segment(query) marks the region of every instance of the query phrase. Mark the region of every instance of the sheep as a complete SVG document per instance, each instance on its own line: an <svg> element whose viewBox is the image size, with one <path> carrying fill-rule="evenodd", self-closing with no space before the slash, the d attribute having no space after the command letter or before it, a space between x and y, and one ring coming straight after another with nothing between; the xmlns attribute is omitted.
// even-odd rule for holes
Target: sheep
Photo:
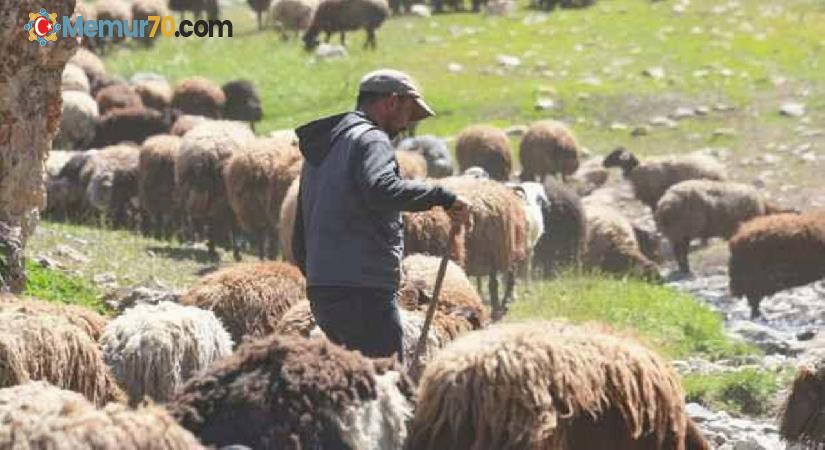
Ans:
<svg viewBox="0 0 825 450"><path fill-rule="evenodd" d="M262 262L260 263L242 263L222 269L201 278L181 299L181 304L194 306L213 311L223 322L236 344L240 344L245 336L258 337L270 334L280 318L290 306L301 299L306 298L305 280L296 266L281 262Z"/></svg>
<svg viewBox="0 0 825 450"><path fill-rule="evenodd" d="M104 78L107 74L105 66L101 59L94 53L82 47L77 49L76 53L71 57L68 63L75 65L83 69L89 80L90 86L94 86L98 80Z"/></svg>
<svg viewBox="0 0 825 450"><path fill-rule="evenodd" d="M661 357L631 339L608 333L594 326L575 326L562 322L540 322L499 325L460 337L441 350L424 370L418 389L418 405L410 429L406 448L419 450L436 449L468 449L539 448L551 450L604 449L637 449L665 450L710 448L685 413L684 395L677 374Z"/></svg>
<svg viewBox="0 0 825 450"><path fill-rule="evenodd" d="M288 39L287 31L294 31L296 39L299 33L309 28L317 4L316 0L277 0L273 6L271 17L280 25L281 31L281 35L284 40Z"/></svg>
<svg viewBox="0 0 825 450"><path fill-rule="evenodd" d="M148 21L149 16L156 16L161 17L168 16L168 11L164 0L135 0L131 6L131 13L132 17L135 22L142 20ZM160 33L156 34L154 38L150 36L151 26L147 26L144 30L143 36L135 36L133 37L147 46L151 46L154 42L154 40Z"/></svg>
<svg viewBox="0 0 825 450"><path fill-rule="evenodd" d="M0 389L0 447L9 449L56 450L132 450L153 449L176 450L202 450L203 448L192 434L176 423L169 414L160 407L145 406L135 410L116 403L109 404L100 410L77 393L61 389L41 381Z"/></svg>
<svg viewBox="0 0 825 450"><path fill-rule="evenodd" d="M603 158L599 157L595 157L584 161L579 167L575 173L565 181L574 186L577 193L581 196L588 196L607 183L610 177L610 171L603 166Z"/></svg>
<svg viewBox="0 0 825 450"><path fill-rule="evenodd" d="M184 114L179 116L173 123L169 133L173 135L181 137L196 126L209 120L208 118L201 116Z"/></svg>
<svg viewBox="0 0 825 450"><path fill-rule="evenodd" d="M128 142L140 145L148 138L155 135L168 133L171 127L172 117L159 111L141 106L114 109L98 119L95 129L95 137L91 144L94 148Z"/></svg>
<svg viewBox="0 0 825 450"><path fill-rule="evenodd" d="M470 204L471 227L468 231L466 237L467 259L466 270L469 275L478 276L489 275L489 285L490 301L494 319L500 318L504 312L503 305L512 299L514 285L507 283L502 303L499 303L497 272L513 270L516 265L525 259L526 223L525 213L517 196L506 186L490 180L478 180L466 177L450 177L438 180L438 184L467 199Z"/></svg>
<svg viewBox="0 0 825 450"><path fill-rule="evenodd" d="M631 182L636 197L654 213L659 200L670 187L682 181L697 179L704 179L722 181L726 179L724 166L717 160L709 156L696 153L682 156L651 159L642 163L630 152L623 147L619 147L602 160L604 168L618 167L622 169L623 176Z"/></svg>
<svg viewBox="0 0 825 450"><path fill-rule="evenodd" d="M301 159L300 151L293 146L272 138L259 139L249 142L249 150L232 155L226 163L223 175L228 202L243 230L254 235L258 242L258 256L262 260L267 256L266 249L268 242L270 248L269 257L273 259L277 253L278 238L277 233L278 217L269 212L274 211L280 212L281 204L286 191L297 174L297 171L289 171L292 166ZM235 259L240 261L240 252L235 248Z"/></svg>
<svg viewBox="0 0 825 450"><path fill-rule="evenodd" d="M586 242L587 226L584 210L580 198L570 189L561 182L553 178L548 178L543 182L549 206L543 209L544 227L546 231L539 239L534 249L534 265L543 268L544 276L551 277L558 273L560 268L567 266L579 266Z"/></svg>
<svg viewBox="0 0 825 450"><path fill-rule="evenodd" d="M790 443L798 444L799 448L812 449L820 449L825 443L825 424L823 424L823 399L823 383L825 383L825 367L819 361L815 366L803 365L798 370L789 394L782 408L781 413L780 435Z"/></svg>
<svg viewBox="0 0 825 450"><path fill-rule="evenodd" d="M284 260L292 263L296 263L292 250L292 240L294 229L296 214L298 195L300 183L300 177L296 177L290 185L285 194L279 214L278 223L278 234L280 245L280 249Z"/></svg>
<svg viewBox="0 0 825 450"><path fill-rule="evenodd" d="M402 212L402 218L404 229L404 251L406 255L420 253L441 256L448 252L451 260L463 267L466 263L466 227L461 227L452 242L448 242L452 221L444 209L439 206L426 211L416 212Z"/></svg>
<svg viewBox="0 0 825 450"><path fill-rule="evenodd" d="M45 170L47 178L54 178L58 177L61 171L77 152L54 149L51 149L48 155L45 164Z"/></svg>
<svg viewBox="0 0 825 450"><path fill-rule="evenodd" d="M98 150L89 150L84 152L75 152L61 169L57 176L48 180L47 185L47 204L44 212L47 216L61 220L68 219L74 221L79 221L85 217L89 211L89 206L86 200L86 186L82 180L81 173L87 162Z"/></svg>
<svg viewBox="0 0 825 450"><path fill-rule="evenodd" d="M456 142L456 156L460 171L464 171L471 166L478 166L484 169L492 179L499 181L508 181L512 167L512 157L509 139L503 131L495 127L484 125L473 125L463 130L459 135Z"/></svg>
<svg viewBox="0 0 825 450"><path fill-rule="evenodd" d="M140 79L136 80L133 76L132 81L132 85L135 91L141 99L142 104L147 107L160 111L164 111L170 107L172 96L172 89L169 83L164 78L154 79Z"/></svg>
<svg viewBox="0 0 825 450"><path fill-rule="evenodd" d="M20 297L9 294L0 294L0 311L7 312L14 312L32 315L44 314L62 317L88 334L92 340L97 341L102 333L103 329L106 325L107 319L101 315L87 308L75 305L54 303L42 300L32 297Z"/></svg>
<svg viewBox="0 0 825 450"><path fill-rule="evenodd" d="M133 406L147 397L157 402L167 402L184 383L196 373L207 368L215 361L231 354L233 345L232 339L212 312L189 306L183 306L170 302L162 302L156 305L139 305L126 311L107 325L100 339L100 345L104 361L109 365L115 378L126 391Z"/></svg>
<svg viewBox="0 0 825 450"><path fill-rule="evenodd" d="M222 88L225 98L223 117L228 120L232 120L248 122L254 132L254 123L260 121L263 115L260 96L254 85L249 80L236 80L223 84Z"/></svg>
<svg viewBox="0 0 825 450"><path fill-rule="evenodd" d="M376 39L375 32L390 15L389 7L386 0L320 0L313 16L312 21L303 38L307 50L314 50L319 45L318 36L321 32L326 33L326 41L328 42L332 33L340 33L341 45L345 45L345 32L364 28L368 36L363 47L376 49Z"/></svg>
<svg viewBox="0 0 825 450"><path fill-rule="evenodd" d="M526 221L527 237L525 241L525 250L526 258L521 267L528 282L532 277L534 252L535 247L539 240L545 232L543 211L550 209L551 206L548 199L543 185L535 182L524 182L518 183L510 182L505 184L517 194L521 201L521 205L524 209ZM511 271L508 275L511 278L515 276L515 272ZM508 283L514 283L514 280L510 279Z"/></svg>
<svg viewBox="0 0 825 450"><path fill-rule="evenodd" d="M175 183L175 162L181 146L181 138L173 135L156 135L144 141L139 154L138 181L138 197L141 208L144 213L142 228L146 235L151 231L155 238L170 238L173 230L179 221L179 213L180 203Z"/></svg>
<svg viewBox="0 0 825 450"><path fill-rule="evenodd" d="M96 94L95 99L98 104L98 107L101 117L111 110L121 108L134 108L143 106L141 98L132 87L126 84L113 84L102 89Z"/></svg>
<svg viewBox="0 0 825 450"><path fill-rule="evenodd" d="M257 15L258 29L261 30L263 29L263 13L269 10L272 0L246 0L251 9L256 12Z"/></svg>
<svg viewBox="0 0 825 450"><path fill-rule="evenodd" d="M180 12L182 21L186 11L192 11L196 19L200 19L203 13L206 12L207 18L209 20L218 20L220 13L219 0L169 0L169 10Z"/></svg>
<svg viewBox="0 0 825 450"><path fill-rule="evenodd" d="M729 285L731 294L735 297L746 297L751 308L751 318L757 318L761 315L759 306L763 298L792 287L801 286L825 278L825 212L817 211L803 214L780 214L757 218L744 223L729 242L730 258L728 263Z"/></svg>
<svg viewBox="0 0 825 450"><path fill-rule="evenodd" d="M444 140L431 135L426 135L417 137L410 137L402 140L398 145L396 151L408 151L421 154L427 162L427 176L434 178L441 178L453 175L454 170L452 158L448 148Z"/></svg>
<svg viewBox="0 0 825 450"><path fill-rule="evenodd" d="M628 219L613 207L595 202L584 202L585 215L587 219L587 239L583 262L586 267L622 276L629 274L638 276L653 281L662 281L657 265L642 253L633 227Z"/></svg>
<svg viewBox="0 0 825 450"><path fill-rule="evenodd" d="M72 25L76 24L78 17L82 16L84 22L93 21L97 19L96 11L94 6L80 0L78 0L76 3L74 12L71 17L71 21ZM82 49L94 50L97 45L95 37L85 36L78 39Z"/></svg>
<svg viewBox="0 0 825 450"><path fill-rule="evenodd" d="M123 395L102 359L99 349L88 333L81 328L72 324L67 318L46 313L33 314L29 311L16 311L11 308L0 312L0 351L3 363L0 367L0 387L7 387L35 380L45 380L59 387L68 389L81 393L90 401L100 406L109 401L123 401Z"/></svg>
<svg viewBox="0 0 825 450"><path fill-rule="evenodd" d="M184 207L188 219L207 224L209 233L209 254L213 257L218 257L215 246L223 242L224 237L229 236L230 241L234 241L235 218L226 197L223 173L226 162L233 153L242 151L247 142L252 140L254 136L249 128L237 122L223 121L208 121L194 127L183 138L180 151L175 162L175 178ZM233 249L234 242L230 242Z"/></svg>
<svg viewBox="0 0 825 450"><path fill-rule="evenodd" d="M401 177L407 179L423 179L427 177L427 164L425 159L420 154L406 151L396 151L395 154Z"/></svg>
<svg viewBox="0 0 825 450"><path fill-rule="evenodd" d="M88 77L82 68L74 64L67 64L62 72L61 81L61 87L62 91L78 91L89 94L90 90L90 85Z"/></svg>
<svg viewBox="0 0 825 450"><path fill-rule="evenodd" d="M337 346L322 338L307 339L300 337L274 335L243 344L234 355L218 362L186 384L169 407L173 417L207 444L218 447L230 444L239 444L258 449L345 448L361 449L402 448L406 435L406 422L412 415L411 382L388 360L370 360L355 352Z"/></svg>
<svg viewBox="0 0 825 450"><path fill-rule="evenodd" d="M183 80L174 88L171 107L180 111L183 114L198 115L210 118L221 118L226 100L226 96L221 88L212 82L202 77L192 77Z"/></svg>
<svg viewBox="0 0 825 450"><path fill-rule="evenodd" d="M107 0L107 1L95 3L95 12L98 20L103 21L114 21L132 24L132 20L131 9L128 3L118 0ZM105 49L104 43L117 43L125 40L125 33L121 34L113 30L108 36L104 35L100 42L101 49ZM113 27L116 31L119 27Z"/></svg>
<svg viewBox="0 0 825 450"><path fill-rule="evenodd" d="M63 100L62 107L62 114L60 120L60 126L53 142L53 147L68 149L86 149L94 138L96 125L99 115L98 105L93 98L86 93L79 91L64 91L61 95Z"/></svg>
<svg viewBox="0 0 825 450"><path fill-rule="evenodd" d="M673 246L675 258L682 273L690 273L688 254L691 240L695 238L721 237L727 239L733 235L741 223L758 216L781 212L778 208L766 202L755 187L743 184L722 181L702 180L687 180L679 183L668 189L658 202L654 217L657 227Z"/></svg>
<svg viewBox="0 0 825 450"><path fill-rule="evenodd" d="M532 124L524 136L520 144L520 159L522 170L521 181L535 181L537 176L540 182L548 175L561 174L562 180L575 173L579 166L579 146L573 133L564 123L552 120L544 120Z"/></svg>
<svg viewBox="0 0 825 450"><path fill-rule="evenodd" d="M138 186L137 182L140 151L138 147L130 145L118 145L104 148L88 159L81 172L81 180L86 189L86 197L89 204L99 212L107 214L112 220L113 227L117 228L125 226L129 217L129 213L136 202L138 191Z"/></svg>

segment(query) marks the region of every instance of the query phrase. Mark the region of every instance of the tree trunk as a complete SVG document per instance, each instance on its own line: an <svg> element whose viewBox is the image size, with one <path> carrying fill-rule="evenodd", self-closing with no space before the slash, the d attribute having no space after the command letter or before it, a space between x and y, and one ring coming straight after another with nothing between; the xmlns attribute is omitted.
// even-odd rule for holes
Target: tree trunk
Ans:
<svg viewBox="0 0 825 450"><path fill-rule="evenodd" d="M0 260L7 263L0 273L0 290L4 285L20 290L24 283L19 281L22 274L22 253L27 239L33 232L39 218L38 210L45 204L44 165L54 136L60 123L62 105L61 92L61 75L67 60L74 54L77 44L76 39L62 37L62 31L58 31L58 39L41 47L37 41L28 41L29 33L23 29L29 20L29 13L38 13L42 7L50 14L57 14L57 23L62 25L62 16L72 16L76 0L0 0L0 223L5 231L0 234Z"/></svg>

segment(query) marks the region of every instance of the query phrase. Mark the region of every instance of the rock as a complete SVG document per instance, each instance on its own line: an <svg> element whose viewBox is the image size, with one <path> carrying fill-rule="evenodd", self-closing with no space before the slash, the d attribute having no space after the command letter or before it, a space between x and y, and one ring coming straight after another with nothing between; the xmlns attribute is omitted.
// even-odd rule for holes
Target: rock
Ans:
<svg viewBox="0 0 825 450"><path fill-rule="evenodd" d="M642 74L653 79L659 80L665 77L665 72L664 68L656 66L658 67L654 67L648 68L642 71Z"/></svg>
<svg viewBox="0 0 825 450"><path fill-rule="evenodd" d="M731 128L718 128L714 130L713 135L715 137L732 137L737 135L737 131Z"/></svg>
<svg viewBox="0 0 825 450"><path fill-rule="evenodd" d="M58 245L54 252L56 256L64 257L78 263L84 264L89 262L89 258L79 251L65 244L60 244L62 245Z"/></svg>
<svg viewBox="0 0 825 450"><path fill-rule="evenodd" d="M425 4L415 4L411 7L410 11L412 15L420 17L431 17L431 11L429 6Z"/></svg>
<svg viewBox="0 0 825 450"><path fill-rule="evenodd" d="M623 131L628 129L629 128L626 124L619 122L614 122L610 124L610 129L614 131Z"/></svg>
<svg viewBox="0 0 825 450"><path fill-rule="evenodd" d="M541 98L536 101L535 109L541 111L547 110L554 109L556 105L554 99L545 98Z"/></svg>
<svg viewBox="0 0 825 450"><path fill-rule="evenodd" d="M714 418L717 415L711 411L703 406L699 404L695 403L689 403L685 405L685 412L693 421L697 423L701 423L706 422Z"/></svg>
<svg viewBox="0 0 825 450"><path fill-rule="evenodd" d="M815 330L804 330L806 331L798 332L796 336L797 340L802 341L808 341L813 339L816 335L817 334Z"/></svg>
<svg viewBox="0 0 825 450"><path fill-rule="evenodd" d="M647 136L650 132L650 127L644 125L642 126L636 127L631 131L631 135L635 137Z"/></svg>
<svg viewBox="0 0 825 450"><path fill-rule="evenodd" d="M796 355L803 351L793 335L788 333L784 333L768 326L749 321L737 321L729 325L729 332L752 343L761 349L767 354Z"/></svg>
<svg viewBox="0 0 825 450"><path fill-rule="evenodd" d="M501 66L507 68L514 68L518 67L522 64L521 59L515 56L505 55L498 55L496 59L497 63Z"/></svg>
<svg viewBox="0 0 825 450"><path fill-rule="evenodd" d="M806 113L806 109L805 105L801 103L791 102L786 102L781 106L780 110L780 114L785 116L798 118L804 116Z"/></svg>
<svg viewBox="0 0 825 450"><path fill-rule="evenodd" d="M671 113L670 117L677 120L689 118L693 117L697 114L694 109L689 107L679 107L672 113Z"/></svg>
<svg viewBox="0 0 825 450"><path fill-rule="evenodd" d="M103 273L97 274L93 276L93 282L99 287L105 289L111 288L116 286L117 278L113 273L107 272Z"/></svg>
<svg viewBox="0 0 825 450"><path fill-rule="evenodd" d="M800 154L800 159L805 162L816 162L818 158L815 152L808 152L801 155Z"/></svg>
<svg viewBox="0 0 825 450"><path fill-rule="evenodd" d="M58 269L63 267L59 262L47 256L43 255L37 255L34 260L41 267L51 269Z"/></svg>
<svg viewBox="0 0 825 450"><path fill-rule="evenodd" d="M719 112L727 112L731 111L735 109L733 106L722 103L718 103L713 106L713 109Z"/></svg>
<svg viewBox="0 0 825 450"><path fill-rule="evenodd" d="M710 107L703 105L695 108L695 111L697 115L704 116L708 115L710 112Z"/></svg>
<svg viewBox="0 0 825 450"><path fill-rule="evenodd" d="M321 59L340 59L348 57L348 53L345 47L341 45L333 44L322 43L315 49L315 56Z"/></svg>
<svg viewBox="0 0 825 450"><path fill-rule="evenodd" d="M525 135L529 127L526 125L516 125L508 127L504 130L508 137L521 137Z"/></svg>
<svg viewBox="0 0 825 450"><path fill-rule="evenodd" d="M663 116L657 116L659 117L654 117L649 120L649 124L655 126L659 126L671 128L675 128L677 125L677 123L671 119Z"/></svg>
<svg viewBox="0 0 825 450"><path fill-rule="evenodd" d="M463 66L457 63L449 63L447 67L448 71L451 73L458 73L464 71Z"/></svg>

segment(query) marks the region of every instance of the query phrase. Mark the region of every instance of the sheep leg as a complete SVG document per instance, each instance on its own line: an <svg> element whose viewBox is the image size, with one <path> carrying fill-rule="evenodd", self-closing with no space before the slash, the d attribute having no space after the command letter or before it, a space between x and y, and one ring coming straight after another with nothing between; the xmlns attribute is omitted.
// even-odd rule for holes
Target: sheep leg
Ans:
<svg viewBox="0 0 825 450"><path fill-rule="evenodd" d="M497 275L496 271L492 271L489 277L489 291L490 301L492 312L492 317L495 322L501 318L501 307L499 302L498 293L498 282Z"/></svg>
<svg viewBox="0 0 825 450"><path fill-rule="evenodd" d="M367 46L372 49L376 49L376 41L375 30L373 29L368 29L367 32L368 33L367 40L365 46L366 47Z"/></svg>
<svg viewBox="0 0 825 450"><path fill-rule="evenodd" d="M239 262L243 259L240 253L240 244L237 238L237 232L236 228L234 224L230 226L229 237L230 243L235 261Z"/></svg>
<svg viewBox="0 0 825 450"><path fill-rule="evenodd" d="M258 11L257 15L258 25L258 29L261 30L263 29L262 18L262 12L260 11Z"/></svg>
<svg viewBox="0 0 825 450"><path fill-rule="evenodd" d="M331 32L327 31L326 33L325 42L328 43L329 43L331 36Z"/></svg>
<svg viewBox="0 0 825 450"><path fill-rule="evenodd" d="M340 32L340 41L341 45L345 47L346 46L345 37L345 32L341 31L343 32Z"/></svg>
<svg viewBox="0 0 825 450"><path fill-rule="evenodd" d="M689 261L688 260L688 255L690 240L688 239L684 239L674 244L674 252L675 256L679 269L683 273L690 273Z"/></svg>
<svg viewBox="0 0 825 450"><path fill-rule="evenodd" d="M747 298L749 305L751 309L751 320L755 320L762 317L760 309L761 297L755 296L748 296Z"/></svg>
<svg viewBox="0 0 825 450"><path fill-rule="evenodd" d="M506 305L514 300L514 289L516 276L515 273L516 268L512 268L506 272L506 277L505 294L502 303L502 309L506 309Z"/></svg>

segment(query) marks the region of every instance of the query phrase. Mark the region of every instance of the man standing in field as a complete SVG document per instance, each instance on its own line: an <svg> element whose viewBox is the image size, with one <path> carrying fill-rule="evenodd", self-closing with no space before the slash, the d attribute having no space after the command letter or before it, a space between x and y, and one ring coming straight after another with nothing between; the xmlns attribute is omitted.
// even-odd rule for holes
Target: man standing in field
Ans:
<svg viewBox="0 0 825 450"><path fill-rule="evenodd" d="M417 121L434 115L411 78L403 72L384 69L365 74L360 84L356 110L310 122L296 129L300 148L305 160L301 176L292 246L296 261L307 279L307 289L313 315L318 325L333 342L371 357L395 356L403 360L402 331L396 300L403 249L403 227L400 211L424 211L436 206L443 206L455 221L465 221L469 213L468 204L443 188L401 178L390 140Z"/></svg>

